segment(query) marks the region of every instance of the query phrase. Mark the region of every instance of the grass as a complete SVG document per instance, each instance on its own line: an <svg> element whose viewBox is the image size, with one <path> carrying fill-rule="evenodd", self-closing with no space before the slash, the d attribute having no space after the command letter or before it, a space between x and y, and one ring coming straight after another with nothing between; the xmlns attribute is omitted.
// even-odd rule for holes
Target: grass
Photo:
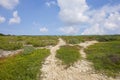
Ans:
<svg viewBox="0 0 120 80"><path fill-rule="evenodd" d="M104 42L98 43L95 45L93 45L87 48L85 51L87 54L87 59L93 62L94 64L95 69L106 74L106 75L114 77L117 76L120 71L120 41L114 41L110 42Z"/></svg>
<svg viewBox="0 0 120 80"><path fill-rule="evenodd" d="M79 47L77 46L71 46L65 45L67 46L62 46L57 52L56 57L60 59L61 61L62 59L63 64L67 65L68 67L74 63L75 62L79 60L80 58Z"/></svg>
<svg viewBox="0 0 120 80"><path fill-rule="evenodd" d="M37 77L38 73L41 74L40 70L42 63L44 60L49 54L50 53L48 49L42 49L34 50L35 49L29 48L32 49L31 52L28 48L24 48L26 49L24 53L23 51L23 54L18 54L11 57L0 59L0 80L37 80Z"/></svg>

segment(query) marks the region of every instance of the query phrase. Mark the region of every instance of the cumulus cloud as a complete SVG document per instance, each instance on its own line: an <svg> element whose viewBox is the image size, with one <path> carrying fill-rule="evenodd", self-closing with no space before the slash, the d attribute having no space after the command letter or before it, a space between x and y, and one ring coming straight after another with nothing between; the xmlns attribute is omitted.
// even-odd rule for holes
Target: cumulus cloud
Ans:
<svg viewBox="0 0 120 80"><path fill-rule="evenodd" d="M105 28L109 29L110 30L115 30L119 28L120 30L120 13L117 11L110 13L109 16L104 23ZM120 7L120 6L119 5L119 7Z"/></svg>
<svg viewBox="0 0 120 80"><path fill-rule="evenodd" d="M120 4L116 5L106 5L98 9L94 9L87 5L87 4L86 0L58 0L58 4L60 8L60 10L59 15L62 21L70 25L74 25L73 24L77 26L80 25L79 27L85 25L83 24L87 24L88 27L80 34L108 34L105 32L110 32L110 30L113 34L115 31L116 30L120 29Z"/></svg>
<svg viewBox="0 0 120 80"><path fill-rule="evenodd" d="M5 17L0 16L0 24L5 22L6 21Z"/></svg>
<svg viewBox="0 0 120 80"><path fill-rule="evenodd" d="M50 7L58 4L54 1L49 1L45 3L48 7Z"/></svg>
<svg viewBox="0 0 120 80"><path fill-rule="evenodd" d="M89 9L89 8L86 3L85 0L58 0L58 4L60 8L60 10L59 15L62 20L67 23L71 23L70 24L72 23L73 24L86 22L88 19L88 17L85 12Z"/></svg>
<svg viewBox="0 0 120 80"><path fill-rule="evenodd" d="M100 24L95 24L95 25L91 27L84 30L84 32L82 32L82 35L97 35L95 34L100 35L106 34L105 33L105 32L103 28L98 25Z"/></svg>
<svg viewBox="0 0 120 80"><path fill-rule="evenodd" d="M77 27L73 26L69 26L67 27L63 27L59 28L60 31L67 34L76 34L79 30Z"/></svg>
<svg viewBox="0 0 120 80"><path fill-rule="evenodd" d="M99 10L94 10L96 11L92 12L93 13L89 15L93 16L91 18L91 20L89 20L89 25L90 23L92 27L94 24L99 24L99 27L104 28L104 29L107 33L107 31L115 32L115 30L120 29L120 22L119 24L120 20L120 14L119 9L120 11L120 5L112 6L107 6L109 5L105 6Z"/></svg>
<svg viewBox="0 0 120 80"><path fill-rule="evenodd" d="M18 12L16 11L14 11L13 14L13 19L12 17L9 21L9 24L19 24L21 22L21 18L18 16Z"/></svg>
<svg viewBox="0 0 120 80"><path fill-rule="evenodd" d="M42 27L41 29L40 27L40 32L48 32L48 29L46 27Z"/></svg>
<svg viewBox="0 0 120 80"><path fill-rule="evenodd" d="M18 6L19 0L0 0L0 6L4 7L4 8L12 10L10 9L14 9L14 8L17 4Z"/></svg>

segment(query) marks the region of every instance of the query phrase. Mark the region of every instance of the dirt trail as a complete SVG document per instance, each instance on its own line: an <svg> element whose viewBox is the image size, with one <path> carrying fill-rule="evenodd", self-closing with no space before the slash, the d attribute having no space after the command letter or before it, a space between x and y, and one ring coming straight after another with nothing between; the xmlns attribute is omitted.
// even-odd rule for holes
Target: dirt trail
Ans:
<svg viewBox="0 0 120 80"><path fill-rule="evenodd" d="M96 41L87 41L83 43L81 43L78 45L82 47L80 51L81 57L86 58L86 52L85 54L84 49L91 45L96 44L94 43L99 43Z"/></svg>
<svg viewBox="0 0 120 80"><path fill-rule="evenodd" d="M67 44L61 39L59 39L59 43L54 47L51 48L51 55L47 57L43 65L41 70L42 72L42 74L40 80L118 80L120 79L116 79L108 78L108 77L101 74L97 74L91 66L93 64L89 62L85 59L86 57L86 55L84 51L84 48L88 47L88 46L98 42L94 41L89 41L84 43L78 44L83 47L82 48L80 51L81 54L83 58L84 59L80 60L73 65L66 69L65 68L57 58L55 58L56 52L60 47L61 46Z"/></svg>

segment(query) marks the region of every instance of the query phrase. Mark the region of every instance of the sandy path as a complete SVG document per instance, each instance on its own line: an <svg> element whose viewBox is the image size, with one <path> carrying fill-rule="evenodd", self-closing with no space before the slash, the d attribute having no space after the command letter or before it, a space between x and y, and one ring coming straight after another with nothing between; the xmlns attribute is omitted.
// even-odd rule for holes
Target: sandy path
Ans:
<svg viewBox="0 0 120 80"><path fill-rule="evenodd" d="M93 64L89 62L85 59L86 57L86 53L84 52L84 48L88 47L88 46L98 42L94 41L89 41L84 43L78 44L83 47L82 48L80 51L81 55L83 58L83 59L77 62L72 66L68 67L70 68L65 69L63 65L61 65L61 62L57 59L55 58L56 52L56 50L58 50L60 46L65 45L65 42L61 39L59 39L59 41L58 45L55 45L57 46L51 48L51 55L47 57L43 65L41 70L42 72L42 74L40 80L118 80L120 79L116 79L108 78L108 77L101 74L97 74L91 66Z"/></svg>
<svg viewBox="0 0 120 80"><path fill-rule="evenodd" d="M99 43L96 41L87 41L83 43L81 43L78 45L82 47L80 51L81 56L84 58L86 58L86 52L85 54L84 49L91 45L96 44L94 43Z"/></svg>

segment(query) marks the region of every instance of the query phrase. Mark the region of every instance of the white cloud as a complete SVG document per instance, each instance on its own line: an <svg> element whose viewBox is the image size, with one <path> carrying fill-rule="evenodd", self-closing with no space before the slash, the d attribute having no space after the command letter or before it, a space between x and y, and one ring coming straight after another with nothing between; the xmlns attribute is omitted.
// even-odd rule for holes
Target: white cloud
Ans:
<svg viewBox="0 0 120 80"><path fill-rule="evenodd" d="M116 12L110 13L110 15L106 20L104 23L105 28L111 30L115 30L119 28L120 30L120 13L117 12L119 11L114 11Z"/></svg>
<svg viewBox="0 0 120 80"><path fill-rule="evenodd" d="M4 8L12 10L10 9L14 9L14 8L17 4L18 6L19 0L0 0L0 6L4 7Z"/></svg>
<svg viewBox="0 0 120 80"><path fill-rule="evenodd" d="M48 7L50 7L58 4L54 1L49 1L45 3Z"/></svg>
<svg viewBox="0 0 120 80"><path fill-rule="evenodd" d="M59 32L60 31L67 34L75 34L79 32L79 29L77 27L71 26L67 26L69 27L63 27L59 28Z"/></svg>
<svg viewBox="0 0 120 80"><path fill-rule="evenodd" d="M86 22L88 19L88 17L85 13L89 8L86 3L85 0L58 0L58 4L60 8L60 12L59 13L60 17L64 22L72 24L71 23L73 24Z"/></svg>
<svg viewBox="0 0 120 80"><path fill-rule="evenodd" d="M40 27L40 32L48 32L48 29L46 27L42 27L41 29Z"/></svg>
<svg viewBox="0 0 120 80"><path fill-rule="evenodd" d="M21 18L18 16L18 12L16 11L14 11L13 14L13 19L12 17L9 21L9 24L19 24L21 22Z"/></svg>
<svg viewBox="0 0 120 80"><path fill-rule="evenodd" d="M4 23L6 21L5 17L0 16L0 23Z"/></svg>
<svg viewBox="0 0 120 80"><path fill-rule="evenodd" d="M84 34L108 34L105 32L110 32L115 33L119 28L120 30L120 4L116 5L106 5L98 9L94 9L87 5L87 4L86 0L58 0L58 4L60 8L60 10L59 15L62 21L70 25L74 25L73 24L77 26L80 25L79 27L81 26L85 26L83 25L86 24L89 26L81 33Z"/></svg>
<svg viewBox="0 0 120 80"><path fill-rule="evenodd" d="M107 32L114 32L118 29L120 29L120 22L119 24L120 20L120 14L119 9L120 11L120 5L112 6L107 6L109 5L102 7L102 8L97 10L93 10L93 13L91 10L91 15L90 13L91 18L88 23L92 26L95 24L99 24L99 26ZM92 30L92 27L91 28Z"/></svg>
<svg viewBox="0 0 120 80"><path fill-rule="evenodd" d="M84 35L101 35L105 34L105 32L103 28L98 24L95 24L95 25L89 28L85 29L83 33L81 34Z"/></svg>
<svg viewBox="0 0 120 80"><path fill-rule="evenodd" d="M106 29L113 30L115 30L115 28L119 27L114 23L105 22L104 27L105 25Z"/></svg>

